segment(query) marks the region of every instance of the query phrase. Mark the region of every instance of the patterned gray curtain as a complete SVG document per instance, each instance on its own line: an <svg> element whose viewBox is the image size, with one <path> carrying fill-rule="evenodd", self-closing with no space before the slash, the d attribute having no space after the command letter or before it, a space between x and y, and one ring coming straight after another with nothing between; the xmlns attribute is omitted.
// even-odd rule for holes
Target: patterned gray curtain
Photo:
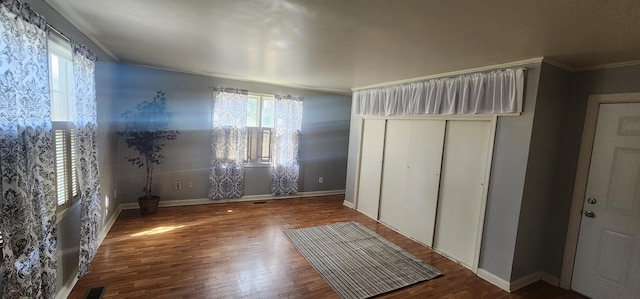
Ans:
<svg viewBox="0 0 640 299"><path fill-rule="evenodd" d="M274 131L274 142L272 184L272 195L292 195L298 193L299 170L298 156L299 150L299 142L302 122L303 98L299 97L285 96L275 95L275 109L274 114L275 118Z"/></svg>
<svg viewBox="0 0 640 299"><path fill-rule="evenodd" d="M84 46L72 40L73 88L74 92L73 103L73 118L76 129L77 161L77 168L81 209L80 248L79 257L79 277L87 273L91 262L97 250L99 236L101 225L101 214L99 174L97 155L97 142L95 80L95 54Z"/></svg>
<svg viewBox="0 0 640 299"><path fill-rule="evenodd" d="M16 0L0 0L0 193L2 197L0 203L0 228L4 241L2 252L5 265L1 294L1 298L53 298L55 294L56 268L56 245L55 217L56 205L54 152L50 116L50 95L48 79L48 63L46 21L34 12L25 4Z"/></svg>
<svg viewBox="0 0 640 299"><path fill-rule="evenodd" d="M215 88L214 92L212 110L212 148L213 152L211 169L209 199L222 199L239 198L244 196L244 161L246 148L247 131L246 127L248 90L244 90L228 88Z"/></svg>

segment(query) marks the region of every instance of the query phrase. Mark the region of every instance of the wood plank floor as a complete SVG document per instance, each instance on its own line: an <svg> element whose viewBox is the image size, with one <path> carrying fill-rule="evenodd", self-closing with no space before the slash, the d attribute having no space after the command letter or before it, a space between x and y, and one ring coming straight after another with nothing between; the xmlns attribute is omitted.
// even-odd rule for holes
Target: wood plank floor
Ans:
<svg viewBox="0 0 640 299"><path fill-rule="evenodd" d="M443 276L382 295L378 298L584 298L577 294L539 282L511 294L507 293L478 277L467 269L342 204L343 196L318 197L272 200L259 204L247 202L160 208L157 215L141 217L137 210L126 210L122 212L99 249L88 274L78 281L69 298L83 298L91 287L106 286L103 298L339 298L283 234L282 230L355 220L443 272Z"/></svg>

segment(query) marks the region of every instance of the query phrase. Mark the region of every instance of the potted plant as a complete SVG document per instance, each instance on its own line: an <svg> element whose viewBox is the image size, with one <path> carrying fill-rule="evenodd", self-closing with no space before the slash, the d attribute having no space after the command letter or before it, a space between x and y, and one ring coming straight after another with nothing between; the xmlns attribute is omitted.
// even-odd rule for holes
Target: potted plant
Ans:
<svg viewBox="0 0 640 299"><path fill-rule="evenodd" d="M154 98L150 101L146 100L136 105L134 111L127 111L122 114L124 121L124 129L118 132L118 135L125 138L125 142L129 148L134 148L139 154L139 156L131 156L124 158L130 163L140 168L146 166L146 183L144 189L144 196L138 198L140 209L142 215L152 214L156 213L160 197L152 195L151 191L154 165L161 165L164 157L161 153L164 146L164 141L176 139L180 131L167 129L172 118L172 113L166 111L166 102L165 93L159 90Z"/></svg>

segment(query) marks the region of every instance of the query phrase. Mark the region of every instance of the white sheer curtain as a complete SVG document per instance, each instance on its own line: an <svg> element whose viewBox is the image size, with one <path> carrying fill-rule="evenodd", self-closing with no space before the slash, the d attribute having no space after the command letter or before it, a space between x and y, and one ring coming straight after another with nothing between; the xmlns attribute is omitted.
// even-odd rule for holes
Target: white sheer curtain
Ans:
<svg viewBox="0 0 640 299"><path fill-rule="evenodd" d="M272 194L277 195L292 195L298 193L299 168L298 158L300 133L301 131L303 104L303 98L299 97L285 96L276 95L274 115L275 119L274 126L274 134L273 139L274 143L273 162L272 185Z"/></svg>
<svg viewBox="0 0 640 299"><path fill-rule="evenodd" d="M381 116L404 115L471 114L494 114L517 113L522 112L522 107L524 83L524 68L518 68L465 75L453 78L444 78L393 86L354 91L353 97L355 115L377 115Z"/></svg>
<svg viewBox="0 0 640 299"><path fill-rule="evenodd" d="M79 259L79 277L87 273L91 262L97 250L99 233L101 228L101 201L97 151L97 120L95 82L95 63L96 57L93 52L81 44L72 41L73 86L74 94L72 107L74 124L77 131L76 135L78 178L80 191L81 211L80 246Z"/></svg>
<svg viewBox="0 0 640 299"><path fill-rule="evenodd" d="M50 98L49 94L46 21L20 0L2 0L0 4L0 192L0 229L4 240L1 250L5 266L0 298L53 298L55 294L56 276L56 250L57 244L55 226L56 197L54 152L50 116Z"/></svg>
<svg viewBox="0 0 640 299"><path fill-rule="evenodd" d="M239 198L244 195L244 158L246 150L247 128L246 130L248 90L228 88L215 88L212 107L212 148L213 154L211 164L209 199L222 199Z"/></svg>

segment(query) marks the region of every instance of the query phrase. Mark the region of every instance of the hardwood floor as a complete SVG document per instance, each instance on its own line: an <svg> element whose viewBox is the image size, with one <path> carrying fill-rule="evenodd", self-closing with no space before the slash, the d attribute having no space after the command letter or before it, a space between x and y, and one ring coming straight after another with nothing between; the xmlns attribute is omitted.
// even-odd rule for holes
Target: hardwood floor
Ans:
<svg viewBox="0 0 640 299"><path fill-rule="evenodd" d="M246 202L160 208L157 215L141 217L137 210L126 210L122 212L96 254L89 273L78 281L69 298L83 298L91 287L106 286L103 298L339 298L289 241L281 231L288 229L327 224L342 221L357 221L443 272L443 276L379 296L385 298L584 298L577 294L539 282L511 294L507 293L478 277L469 270L342 204L344 196L326 196L265 201L261 204Z"/></svg>

